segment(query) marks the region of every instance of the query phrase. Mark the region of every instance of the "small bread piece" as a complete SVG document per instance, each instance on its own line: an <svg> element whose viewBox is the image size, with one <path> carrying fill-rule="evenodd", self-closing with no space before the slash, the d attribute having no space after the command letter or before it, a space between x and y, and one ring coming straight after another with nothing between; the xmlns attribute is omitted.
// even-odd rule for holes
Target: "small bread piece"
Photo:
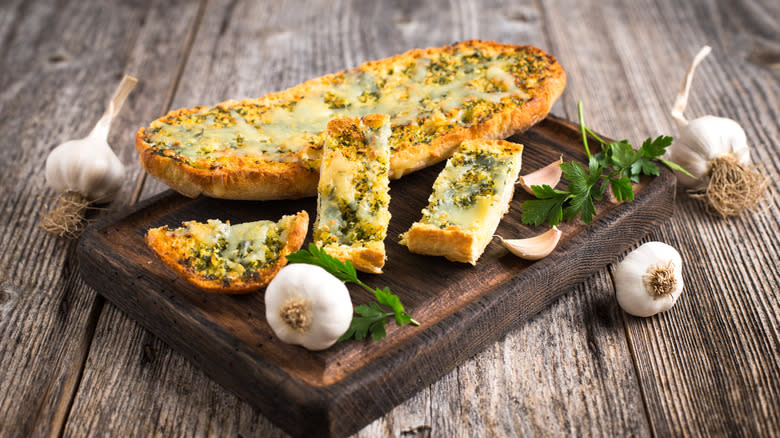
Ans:
<svg viewBox="0 0 780 438"><path fill-rule="evenodd" d="M443 256L452 261L475 264L489 242L501 219L508 209L513 196L515 183L520 173L522 145L500 140L472 140L464 142L458 150L448 161L434 183L428 206L422 210L422 219L412 225L408 232L403 235L401 242L413 253Z"/></svg>
<svg viewBox="0 0 780 438"><path fill-rule="evenodd" d="M232 225L216 220L209 220L205 223L194 221L183 222L183 227L171 230L166 226L149 230L145 238L147 245L158 254L163 263L189 282L209 292L222 293L248 293L266 286L277 273L287 262L286 256L300 248L307 233L308 215L304 210L295 215L283 216L278 222L260 221Z"/></svg>
<svg viewBox="0 0 780 438"><path fill-rule="evenodd" d="M389 162L390 152L387 140L390 134L389 116L385 115L371 114L360 119L356 118L335 119L328 123L318 189L317 219L314 226L314 242L329 254L343 261L350 260L357 270L372 273L381 273L386 257L384 241L391 216L389 212Z"/></svg>
<svg viewBox="0 0 780 438"><path fill-rule="evenodd" d="M535 47L472 40L442 47L414 50L382 60L367 62L355 68L313 79L286 90L255 98L173 111L137 131L136 146L143 169L182 194L192 197L202 194L219 198L257 200L290 199L316 195L322 149L327 123L334 118L360 117L370 114L389 114L391 126L390 178L394 179L444 160L466 139L502 139L530 127L544 118L565 87L565 72L552 56Z"/></svg>

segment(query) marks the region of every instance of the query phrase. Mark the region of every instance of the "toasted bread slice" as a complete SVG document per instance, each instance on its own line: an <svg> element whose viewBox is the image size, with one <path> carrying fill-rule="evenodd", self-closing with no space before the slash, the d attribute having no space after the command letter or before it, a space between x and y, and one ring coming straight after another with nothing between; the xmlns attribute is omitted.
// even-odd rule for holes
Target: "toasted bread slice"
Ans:
<svg viewBox="0 0 780 438"><path fill-rule="evenodd" d="M209 220L205 223L193 221L184 222L182 227L172 230L165 226L148 230L145 238L147 245L157 253L163 263L189 282L209 292L224 293L248 293L266 286L276 274L287 262L286 255L298 250L304 241L308 225L308 215L304 210L295 215L283 216L278 222L260 221L232 225L216 220Z"/></svg>
<svg viewBox="0 0 780 438"><path fill-rule="evenodd" d="M187 196L205 195L233 199L289 199L316 195L322 148L327 123L334 118L357 117L377 113L390 115L391 127L390 178L397 178L450 157L461 142L468 139L501 139L528 128L545 117L565 86L565 73L555 58L536 48L473 40L437 48L418 49L377 61L368 62L356 68L320 77L283 91L257 98L173 111L136 132L136 146L142 166L146 171Z"/></svg>
<svg viewBox="0 0 780 438"><path fill-rule="evenodd" d="M500 140L471 140L463 143L456 153L450 158L434 183L428 206L422 212L421 220L413 224L401 241L413 253L443 256L452 261L475 264L490 241L513 196L515 183L520 173L522 145Z"/></svg>
<svg viewBox="0 0 780 438"><path fill-rule="evenodd" d="M361 118L335 119L328 123L318 188L317 219L314 226L314 242L329 254L342 260L350 260L357 270L372 273L381 273L386 257L384 242L390 217L389 208L389 152L388 139L390 133L389 116L374 114Z"/></svg>

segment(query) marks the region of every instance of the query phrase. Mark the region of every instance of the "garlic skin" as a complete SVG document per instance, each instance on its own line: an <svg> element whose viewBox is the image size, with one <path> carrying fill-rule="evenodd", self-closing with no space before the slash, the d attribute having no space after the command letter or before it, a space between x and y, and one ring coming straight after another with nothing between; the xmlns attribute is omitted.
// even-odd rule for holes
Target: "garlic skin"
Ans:
<svg viewBox="0 0 780 438"><path fill-rule="evenodd" d="M707 181L704 177L710 174L713 160L720 157L730 155L741 164L747 165L751 163L750 152L745 131L738 123L730 119L708 115L692 120L680 129L680 134L670 147L668 155L670 160L680 165L697 178L695 179L677 171L678 182L688 187L694 187L706 185Z"/></svg>
<svg viewBox="0 0 780 438"><path fill-rule="evenodd" d="M642 317L648 317L667 310L674 306L683 291L682 268L682 260L678 250L662 242L649 242L642 245L627 255L617 266L613 276L617 299L620 306L623 310L632 315Z"/></svg>
<svg viewBox="0 0 780 438"><path fill-rule="evenodd" d="M321 267L307 264L290 264L282 268L269 284L265 292L266 319L276 335L283 342L302 346L306 349L316 351L326 349L335 343L348 329L353 315L353 307L347 288L344 283Z"/></svg>
<svg viewBox="0 0 780 438"><path fill-rule="evenodd" d="M119 159L107 143L107 138L110 126L110 113L106 113L86 138L68 141L56 147L49 155L46 160L45 176L47 184L58 193L67 192L75 192L81 194L90 202L110 202L118 192L124 180L125 168Z"/></svg>

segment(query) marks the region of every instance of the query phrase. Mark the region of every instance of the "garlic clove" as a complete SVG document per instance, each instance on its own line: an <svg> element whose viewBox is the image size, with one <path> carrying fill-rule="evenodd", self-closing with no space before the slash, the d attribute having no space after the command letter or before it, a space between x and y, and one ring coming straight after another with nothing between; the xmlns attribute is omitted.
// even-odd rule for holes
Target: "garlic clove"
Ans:
<svg viewBox="0 0 780 438"><path fill-rule="evenodd" d="M683 290L682 267L682 260L678 251L669 245L661 242L649 242L642 245L630 253L616 266L613 277L617 300L623 310L632 315L642 317L648 317L670 309L679 298Z"/></svg>
<svg viewBox="0 0 780 438"><path fill-rule="evenodd" d="M531 186L538 185L548 185L554 188L560 181L562 174L562 170L560 166L563 162L561 157L556 161L546 166L524 176L520 176L518 182L526 192L533 195L534 193Z"/></svg>
<svg viewBox="0 0 780 438"><path fill-rule="evenodd" d="M497 235L501 242L510 252L518 257L528 260L538 260L547 256L556 248L562 233L555 225L550 230L534 237L523 239L505 239Z"/></svg>

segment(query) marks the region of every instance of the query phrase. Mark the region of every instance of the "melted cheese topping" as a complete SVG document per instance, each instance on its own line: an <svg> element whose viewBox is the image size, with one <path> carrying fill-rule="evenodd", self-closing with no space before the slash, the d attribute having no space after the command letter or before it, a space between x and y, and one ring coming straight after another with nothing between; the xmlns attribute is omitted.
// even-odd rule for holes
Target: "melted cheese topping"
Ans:
<svg viewBox="0 0 780 438"><path fill-rule="evenodd" d="M185 256L180 262L190 267L208 279L222 279L226 281L242 278L248 279L255 275L257 270L276 262L287 238L288 228L294 216L285 216L277 223L270 221L259 221L233 225L216 220L209 220L205 223L191 221L183 223L183 227L168 231L168 236L174 241L174 245L183 250Z"/></svg>
<svg viewBox="0 0 780 438"><path fill-rule="evenodd" d="M349 125L351 129L345 132L330 133L326 140L318 190L318 217L314 227L314 241L320 245L335 244L351 246L364 244L370 241L382 242L385 238L390 217L389 207L389 150L387 142L390 132L386 117L381 125L373 127L362 123Z"/></svg>
<svg viewBox="0 0 780 438"><path fill-rule="evenodd" d="M422 211L423 215L419 223L433 225L442 229L453 226L469 232L481 233L493 223L503 215L506 204L507 190L511 194L520 166L521 148L498 150L480 147L478 142L465 142L460 149L448 160L446 165L434 183L428 206ZM495 228L486 230L491 234Z"/></svg>
<svg viewBox="0 0 780 438"><path fill-rule="evenodd" d="M392 128L390 143L392 151L406 144L428 143L456 127L467 128L490 117L508 103L519 105L528 100L531 92L544 78L544 71L552 61L545 56L521 49L490 54L477 48L461 47L425 57L410 58L408 64L379 69L365 66L328 76L323 81L308 83L307 88L286 101L272 97L230 105L203 108L194 113L174 114L153 122L147 131L145 140L163 154L199 167L217 168L222 157L238 157L277 161L301 159L305 162L318 159L317 153L310 154L307 150L321 148L327 123L331 118L360 117L373 113L390 115Z"/></svg>

